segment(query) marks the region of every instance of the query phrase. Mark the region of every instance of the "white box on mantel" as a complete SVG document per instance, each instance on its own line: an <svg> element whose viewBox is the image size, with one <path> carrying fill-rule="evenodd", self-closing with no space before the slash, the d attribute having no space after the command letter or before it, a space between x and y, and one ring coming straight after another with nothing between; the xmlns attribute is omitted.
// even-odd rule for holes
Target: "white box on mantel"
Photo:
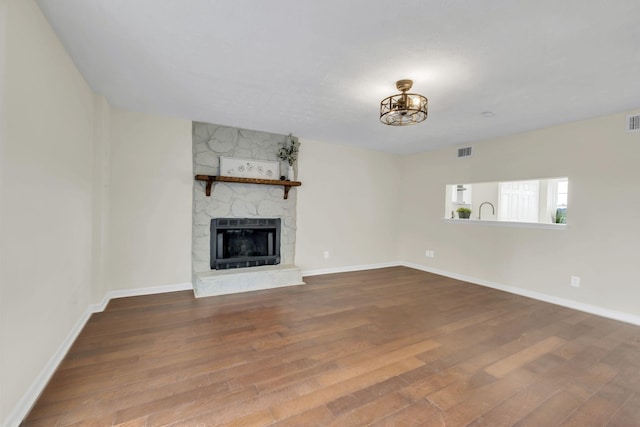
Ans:
<svg viewBox="0 0 640 427"><path fill-rule="evenodd" d="M220 175L225 176L243 178L269 179L274 180L278 180L280 176L280 163L276 161L272 161L248 159L220 156Z"/></svg>

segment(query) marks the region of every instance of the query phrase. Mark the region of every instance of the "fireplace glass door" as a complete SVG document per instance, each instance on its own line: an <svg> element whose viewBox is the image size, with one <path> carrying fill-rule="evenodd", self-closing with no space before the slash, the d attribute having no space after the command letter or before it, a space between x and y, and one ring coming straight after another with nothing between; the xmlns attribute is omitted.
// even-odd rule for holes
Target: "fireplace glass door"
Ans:
<svg viewBox="0 0 640 427"><path fill-rule="evenodd" d="M211 269L220 269L239 268L266 265L280 264L280 218L246 218L242 219L232 218L217 218L211 220Z"/></svg>

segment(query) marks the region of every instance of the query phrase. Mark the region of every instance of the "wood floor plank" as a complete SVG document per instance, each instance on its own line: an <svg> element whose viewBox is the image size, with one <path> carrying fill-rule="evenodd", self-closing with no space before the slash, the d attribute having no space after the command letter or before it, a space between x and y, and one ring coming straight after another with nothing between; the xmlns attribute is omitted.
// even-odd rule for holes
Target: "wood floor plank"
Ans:
<svg viewBox="0 0 640 427"><path fill-rule="evenodd" d="M578 427L592 425L597 425L604 426L617 414L632 395L625 390L619 387L608 385L600 392L594 395L586 401L564 421L561 425L567 427Z"/></svg>
<svg viewBox="0 0 640 427"><path fill-rule="evenodd" d="M559 381L540 381L524 388L483 414L472 422L468 427L478 427L482 426L486 427L511 426L526 416L533 410L538 407L551 396L561 390L563 384Z"/></svg>
<svg viewBox="0 0 640 427"><path fill-rule="evenodd" d="M207 413L171 424L171 427L191 427L195 426L212 427L237 427L264 426L272 424L273 418L267 409L255 411L231 411L225 408L224 410L219 410Z"/></svg>
<svg viewBox="0 0 640 427"><path fill-rule="evenodd" d="M365 388L390 377L398 375L422 365L422 362L414 358L410 358L373 370L367 370L354 376L353 372L345 370L342 377L331 376L332 385L326 385L328 381L321 381L322 387L310 393L306 394L270 408L273 415L277 420L283 419L302 412L317 406L326 404L340 397Z"/></svg>
<svg viewBox="0 0 640 427"><path fill-rule="evenodd" d="M391 393L383 396L375 400L354 408L352 411L346 412L341 415L336 417L328 426L334 427L353 426L362 426L369 425L388 414L397 412L407 407L409 404L405 397L397 393Z"/></svg>
<svg viewBox="0 0 640 427"><path fill-rule="evenodd" d="M635 426L640 425L639 421L640 419L640 393L636 392L625 402L623 406L612 418L606 425L608 427L616 427Z"/></svg>
<svg viewBox="0 0 640 427"><path fill-rule="evenodd" d="M640 426L640 328L538 301L404 267L305 277L308 285L197 299L188 291L114 299L102 313L93 314L21 426L279 426L440 426L587 425Z"/></svg>
<svg viewBox="0 0 640 427"><path fill-rule="evenodd" d="M513 425L518 427L533 426L554 426L559 425L580 406L582 402L579 397L566 390L562 390L547 399L539 406Z"/></svg>
<svg viewBox="0 0 640 427"><path fill-rule="evenodd" d="M551 336L535 344L492 365L485 369L488 373L496 377L502 377L513 370L518 368L525 364L530 362L545 354L554 350L565 342L563 339L553 336Z"/></svg>
<svg viewBox="0 0 640 427"><path fill-rule="evenodd" d="M405 387L408 383L400 377L396 376L356 391L348 395L346 395L327 403L326 406L334 416L339 416L345 413L353 411L356 408L378 399L387 394L395 392Z"/></svg>
<svg viewBox="0 0 640 427"><path fill-rule="evenodd" d="M326 406L322 405L313 408L300 414L282 420L270 425L274 427L296 427L300 426L311 427L323 427L328 425L333 422L335 418Z"/></svg>
<svg viewBox="0 0 640 427"><path fill-rule="evenodd" d="M460 380L456 381L441 389L427 395L427 399L441 411L446 410L465 400L469 394L478 389L495 381L496 378L484 372L480 371L470 377L465 376Z"/></svg>
<svg viewBox="0 0 640 427"><path fill-rule="evenodd" d="M371 427L384 427L407 426L417 426L422 425L437 414L438 410L425 399L420 399L397 411L383 417L382 417L371 423Z"/></svg>
<svg viewBox="0 0 640 427"><path fill-rule="evenodd" d="M524 370L515 370L503 377L480 387L468 390L467 393L460 395L457 404L438 414L423 425L427 426L466 426L482 416L488 411L507 399L515 395L528 384L537 381L536 376Z"/></svg>

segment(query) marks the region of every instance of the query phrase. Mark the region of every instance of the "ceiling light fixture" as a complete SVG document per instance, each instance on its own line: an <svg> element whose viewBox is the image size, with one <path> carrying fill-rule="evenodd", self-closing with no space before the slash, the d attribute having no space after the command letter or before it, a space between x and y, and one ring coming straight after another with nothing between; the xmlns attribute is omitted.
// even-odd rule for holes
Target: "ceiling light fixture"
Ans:
<svg viewBox="0 0 640 427"><path fill-rule="evenodd" d="M390 96L382 100L380 106L380 121L385 124L393 126L403 126L416 124L425 120L428 115L428 102L427 98L421 95L406 92L413 86L413 81L408 79L397 81L396 86L402 93Z"/></svg>

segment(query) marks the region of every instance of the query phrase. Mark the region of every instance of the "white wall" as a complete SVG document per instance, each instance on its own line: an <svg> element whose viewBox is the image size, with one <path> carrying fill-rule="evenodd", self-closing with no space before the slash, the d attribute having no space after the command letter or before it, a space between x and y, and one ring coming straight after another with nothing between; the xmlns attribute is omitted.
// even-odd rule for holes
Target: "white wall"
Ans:
<svg viewBox="0 0 640 427"><path fill-rule="evenodd" d="M24 415L87 317L92 303L98 303L108 292L190 283L191 190L193 179L191 169L191 122L111 109L105 99L90 90L33 0L0 0L0 46L1 81L0 128L0 308L0 425L17 425Z"/></svg>
<svg viewBox="0 0 640 427"><path fill-rule="evenodd" d="M296 264L305 272L391 262L396 261L398 242L395 232L398 214L403 209L398 194L400 156L356 148L340 146L301 138L301 144L298 168L298 178L303 185L295 190L298 194L298 226L296 250ZM323 252L329 251L330 259L324 259Z"/></svg>
<svg viewBox="0 0 640 427"><path fill-rule="evenodd" d="M91 292L92 222L92 114L93 94L49 26L36 4L29 0L10 0L6 5L3 30L5 38L3 85L4 130L0 171L2 201L0 217L0 274L2 313L0 382L2 387L1 420L3 424L90 303Z"/></svg>
<svg viewBox="0 0 640 427"><path fill-rule="evenodd" d="M402 223L399 256L401 260L431 268L579 302L634 315L640 315L638 280L636 239L640 234L640 223L636 219L640 204L640 198L628 196L630 187L640 182L640 170L637 165L640 157L640 133L625 133L625 113L558 126L475 144L473 158L457 159L455 147L406 157L403 161L402 203L407 206ZM449 183L512 180L545 177L565 176L569 177L569 193L568 226L566 231L524 229L476 224L447 224L442 219L445 185ZM569 286L571 275L581 276L582 286L578 289ZM435 251L435 258L429 260L423 256L427 248Z"/></svg>
<svg viewBox="0 0 640 427"><path fill-rule="evenodd" d="M4 175L2 172L4 168L5 124L5 116L6 112L5 103L5 55L6 51L5 44L7 15L8 9L7 4L8 0L0 0L0 237L2 234L4 223L2 219L4 215L3 202ZM7 398L3 377L6 355L6 351L4 345L4 331L5 327L4 322L4 307L6 304L4 296L4 277L2 273L3 265L2 257L0 259L0 402L5 402ZM0 425L3 425L7 416L6 414L11 406L0 403ZM3 256L4 249L0 245L0 257Z"/></svg>
<svg viewBox="0 0 640 427"><path fill-rule="evenodd" d="M191 222L193 177L192 164L191 121L168 118L113 109L111 113L110 180L110 191L108 211L108 247L106 263L106 287L110 290L134 289L191 282Z"/></svg>

